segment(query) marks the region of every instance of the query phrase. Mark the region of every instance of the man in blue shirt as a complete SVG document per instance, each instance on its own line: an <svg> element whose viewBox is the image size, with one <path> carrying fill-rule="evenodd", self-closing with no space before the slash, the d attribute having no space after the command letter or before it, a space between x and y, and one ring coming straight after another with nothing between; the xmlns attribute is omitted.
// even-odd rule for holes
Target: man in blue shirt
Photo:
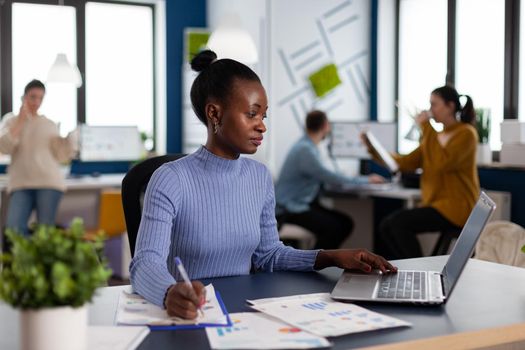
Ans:
<svg viewBox="0 0 525 350"><path fill-rule="evenodd" d="M315 234L317 239L316 249L337 249L350 234L354 226L351 218L342 213L325 208L319 204L317 198L322 184L342 184L379 183L385 181L382 177L374 174L369 176L349 177L338 174L326 168L322 163L319 150L317 146L330 132L331 128L326 114L321 111L315 110L308 113L306 119L306 134L293 145L286 158L276 185L275 193L276 197L276 213L278 224L291 223L303 227Z"/></svg>

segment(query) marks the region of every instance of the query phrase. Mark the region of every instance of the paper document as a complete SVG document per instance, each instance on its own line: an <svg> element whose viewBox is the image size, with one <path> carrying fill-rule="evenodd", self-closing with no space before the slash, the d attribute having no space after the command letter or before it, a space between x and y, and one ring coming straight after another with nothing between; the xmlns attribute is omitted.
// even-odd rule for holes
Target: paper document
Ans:
<svg viewBox="0 0 525 350"><path fill-rule="evenodd" d="M289 349L306 349L332 346L330 342L324 338L305 332L298 328L288 325L277 319L261 313L252 312L230 314L234 326L229 327L206 328L206 333L212 349Z"/></svg>
<svg viewBox="0 0 525 350"><path fill-rule="evenodd" d="M410 326L410 323L391 317L370 311L362 307L353 304L338 302L331 299L328 293L318 293L277 298L271 298L255 300L248 300L252 308L277 318L289 324L302 329L313 334L321 336L339 336L345 334L354 333L378 329L405 326Z"/></svg>
<svg viewBox="0 0 525 350"><path fill-rule="evenodd" d="M140 295L123 291L121 293L118 304L116 322L121 325L139 325L160 326L183 325L201 325L205 326L212 325L228 325L228 316L222 308L212 284L209 284L206 288L206 303L202 306L203 314L199 312L199 316L194 320L188 320L176 317L170 317L164 309L147 301Z"/></svg>
<svg viewBox="0 0 525 350"><path fill-rule="evenodd" d="M150 331L148 327L130 327L122 326L118 327L110 326L88 326L88 340L86 349L109 350L134 350L139 346Z"/></svg>

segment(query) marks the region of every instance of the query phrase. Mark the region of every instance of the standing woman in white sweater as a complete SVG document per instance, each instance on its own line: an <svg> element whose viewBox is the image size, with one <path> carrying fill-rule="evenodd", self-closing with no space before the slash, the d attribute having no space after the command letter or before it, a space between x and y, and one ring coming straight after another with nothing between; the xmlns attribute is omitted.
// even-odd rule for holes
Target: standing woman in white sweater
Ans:
<svg viewBox="0 0 525 350"><path fill-rule="evenodd" d="M43 83L37 80L33 80L26 85L22 99L22 105L18 114L9 113L3 117L0 129L0 152L11 155L11 162L8 168L8 182L9 200L6 227L28 235L28 222L31 212L36 209L37 223L47 225L54 225L57 208L65 188L64 178L60 169L60 163L69 161L74 156L76 149L76 133L70 133L67 138L61 137L57 126L53 121L38 113L45 94L45 87Z"/></svg>

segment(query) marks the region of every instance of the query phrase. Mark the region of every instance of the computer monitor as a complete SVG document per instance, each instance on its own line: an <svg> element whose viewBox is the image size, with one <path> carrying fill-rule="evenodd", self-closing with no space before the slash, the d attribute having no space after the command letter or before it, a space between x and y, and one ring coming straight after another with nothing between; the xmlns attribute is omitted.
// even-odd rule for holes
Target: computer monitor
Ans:
<svg viewBox="0 0 525 350"><path fill-rule="evenodd" d="M144 149L141 140L137 126L98 126L80 125L79 146L79 157L81 161L133 161L139 159L142 155Z"/></svg>
<svg viewBox="0 0 525 350"><path fill-rule="evenodd" d="M370 159L371 157L367 150L366 146L361 142L360 134L370 131L381 141L381 143L388 152L397 152L397 127L395 123L370 122L333 122L332 125L330 151L332 157L343 157L365 159Z"/></svg>

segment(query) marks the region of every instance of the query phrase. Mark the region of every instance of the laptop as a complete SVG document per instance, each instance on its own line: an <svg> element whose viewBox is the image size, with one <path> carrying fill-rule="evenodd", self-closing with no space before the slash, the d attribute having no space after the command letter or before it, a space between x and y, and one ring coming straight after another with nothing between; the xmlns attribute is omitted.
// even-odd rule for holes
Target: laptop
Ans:
<svg viewBox="0 0 525 350"><path fill-rule="evenodd" d="M448 300L467 262L472 255L477 241L490 216L497 206L483 191L480 196L467 221L446 264L441 272L435 271L400 270L395 274L381 274L380 272L369 274L360 273L348 271L344 271L330 295L334 299L346 301L367 301L393 303L442 304Z"/></svg>

